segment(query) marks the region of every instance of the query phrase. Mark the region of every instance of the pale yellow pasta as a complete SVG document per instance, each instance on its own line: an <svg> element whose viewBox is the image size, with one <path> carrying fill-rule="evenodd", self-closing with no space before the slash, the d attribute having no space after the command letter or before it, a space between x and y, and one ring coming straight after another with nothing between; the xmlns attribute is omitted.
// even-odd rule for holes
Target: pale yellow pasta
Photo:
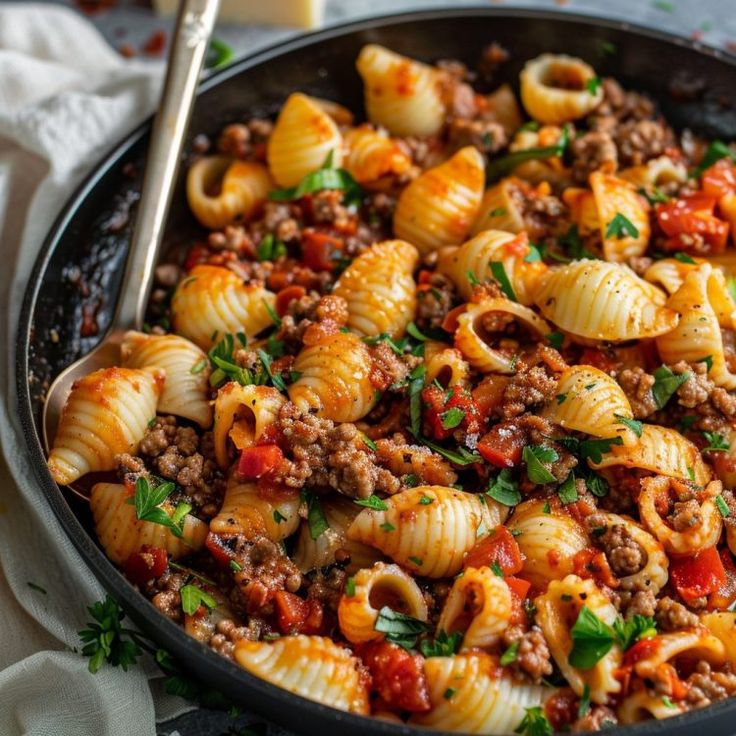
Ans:
<svg viewBox="0 0 736 736"><path fill-rule="evenodd" d="M394 136L426 136L438 133L444 123L445 109L441 88L442 76L435 68L396 53L378 44L368 44L362 48L355 65L364 83L365 106L370 122L386 127Z"/></svg>
<svg viewBox="0 0 736 736"><path fill-rule="evenodd" d="M551 507L549 513L545 512L545 502L541 500L529 500L517 505L507 522L507 527L516 534L515 538L524 558L522 575L536 587L543 590L551 580L560 580L574 571L574 557L577 553L590 546L590 540L583 526L562 509Z"/></svg>
<svg viewBox="0 0 736 736"><path fill-rule="evenodd" d="M186 184L189 207L199 222L208 229L221 229L238 221L246 219L266 200L273 183L266 167L256 162L235 160L222 156L207 156L198 160L188 171Z"/></svg>
<svg viewBox="0 0 736 736"><path fill-rule="evenodd" d="M530 184L539 185L539 192L549 194L551 185L564 186L570 179L570 171L560 156L553 156L544 158L534 158L520 163L513 168L513 181L521 188L522 192L530 193ZM509 146L509 151L513 153L520 151L539 148L545 148L557 146L563 138L563 129L556 125L545 125L536 130L531 130L523 128L517 131Z"/></svg>
<svg viewBox="0 0 736 736"><path fill-rule="evenodd" d="M493 120L501 125L507 137L511 137L516 130L523 124L523 116L515 94L513 90L509 84L504 83L497 88L494 92L485 96L485 113Z"/></svg>
<svg viewBox="0 0 736 736"><path fill-rule="evenodd" d="M192 615L184 613L184 630L190 636L206 645L217 631L217 625L226 620L238 621L238 616L232 611L225 596L213 586L204 584L203 588L216 602L216 606L210 609L206 606L200 606ZM203 584L199 581L198 585Z"/></svg>
<svg viewBox="0 0 736 736"><path fill-rule="evenodd" d="M454 731L470 734L512 734L524 718L527 709L542 706L546 699L555 693L554 689L535 685L519 683L505 674L499 675L497 660L482 652L457 655L453 657L431 657L425 660L425 669L432 708L427 714L414 714L409 722L445 732Z"/></svg>
<svg viewBox="0 0 736 736"><path fill-rule="evenodd" d="M618 176L637 187L659 186L674 183L684 183L687 179L687 169L683 162L673 160L669 156L663 155L648 161L644 164L628 168L618 172Z"/></svg>
<svg viewBox="0 0 736 736"><path fill-rule="evenodd" d="M47 463L53 479L61 485L70 484L87 473L112 470L118 466L114 456L123 453L135 454L151 420L156 418L156 406L165 384L165 372L158 368L137 369L112 367L93 372L74 383L62 411Z"/></svg>
<svg viewBox="0 0 736 736"><path fill-rule="evenodd" d="M366 679L361 675L360 662L348 649L340 646L327 637L299 635L282 637L271 642L240 640L235 643L234 659L245 670L294 694L346 712L366 714L370 711Z"/></svg>
<svg viewBox="0 0 736 736"><path fill-rule="evenodd" d="M478 214L471 231L474 236L485 230L500 231L517 234L523 231L526 225L518 199L515 195L516 191L522 190L527 186L525 182L515 177L508 177L501 180L486 190L482 198Z"/></svg>
<svg viewBox="0 0 736 736"><path fill-rule="evenodd" d="M293 534L299 526L301 519L298 513L301 502L299 492L289 489L263 491L257 482L241 480L236 471L230 475L220 510L210 521L210 530L215 534L226 536L241 535L250 540L258 536L266 536L273 541L279 541Z"/></svg>
<svg viewBox="0 0 736 736"><path fill-rule="evenodd" d="M733 667L736 663L736 613L729 611L713 611L715 612L701 613L700 618L701 624L706 627L709 632L722 642L727 662Z"/></svg>
<svg viewBox="0 0 736 736"><path fill-rule="evenodd" d="M713 499L721 493L722 485L720 481L713 481L708 484L703 492L696 497L699 503L698 513L692 518L695 523L679 532L673 528L661 517L657 507L658 498L668 498L670 479L661 476L642 479L638 503L640 518L649 531L660 541L668 553L680 555L690 555L707 548L714 547L720 538L722 527L722 517ZM693 495L688 493L687 499Z"/></svg>
<svg viewBox="0 0 736 736"><path fill-rule="evenodd" d="M589 365L579 365L567 368L560 377L557 389L557 394L543 409L542 415L565 429L578 431L601 438L620 438L625 446L636 445L637 439L636 434L621 420L631 420L633 416L630 404L625 394L617 382L601 370Z"/></svg>
<svg viewBox="0 0 736 736"><path fill-rule="evenodd" d="M410 183L400 194L394 215L393 224L395 236L414 244L423 256L441 246L461 243L467 236L479 210L484 184L484 158L474 146L467 146L439 166L426 170Z"/></svg>
<svg viewBox="0 0 736 736"><path fill-rule="evenodd" d="M670 331L656 338L657 349L663 362L672 364L682 360L693 363L700 361L707 356L712 357L707 375L715 384L728 390L736 389L736 375L729 370L725 356L720 322L730 329L734 329L736 325L733 302L724 290L719 287L719 282L723 277L719 271L714 271L710 264L705 263L699 266L685 277L683 284L668 300L667 307L679 314L679 323Z"/></svg>
<svg viewBox="0 0 736 736"><path fill-rule="evenodd" d="M296 358L293 368L301 376L287 388L291 401L303 410L316 412L318 416L341 422L353 422L365 416L376 404L376 391L370 379L371 357L365 344L355 334L339 332L323 338L315 344L304 347Z"/></svg>
<svg viewBox="0 0 736 736"><path fill-rule="evenodd" d="M213 433L213 440L216 460L223 470L231 464L227 443L231 442L238 451L254 445L266 429L276 420L279 410L286 400L280 392L268 386L256 385L243 386L233 381L225 384L218 392L215 404L215 413Z"/></svg>
<svg viewBox="0 0 736 736"><path fill-rule="evenodd" d="M616 342L656 336L672 330L679 320L677 312L662 306L666 298L663 292L639 277L626 266L598 260L580 260L559 268L551 268L542 278L534 300L544 316L559 327L574 336Z"/></svg>
<svg viewBox="0 0 736 736"><path fill-rule="evenodd" d="M267 159L270 172L277 184L282 187L289 187L298 185L305 175L321 168L331 154L331 162L334 167L339 167L342 162L342 137L337 126L331 117L312 99L302 93L293 93L287 99L282 107L267 144Z"/></svg>
<svg viewBox="0 0 736 736"><path fill-rule="evenodd" d="M627 262L629 258L640 256L647 250L650 234L650 223L646 200L638 193L633 185L613 175L596 171L590 175L589 180L595 202L605 259L614 262ZM618 229L611 233L611 225L618 216L625 217L636 231L636 234Z"/></svg>
<svg viewBox="0 0 736 736"><path fill-rule="evenodd" d="M122 484L110 483L98 483L93 486L90 497L90 508L93 518L97 536L108 557L117 565L124 565L131 554L140 550L143 545L149 545L166 550L170 558L175 560L197 551L203 547L208 530L207 524L190 514L186 514L183 520L181 538L174 535L169 528L161 524L137 519L135 507L131 502L135 493ZM166 514L171 515L175 507L166 500L160 507Z"/></svg>
<svg viewBox="0 0 736 736"><path fill-rule="evenodd" d="M510 282L517 300L520 304L528 306L533 303L532 294L542 274L547 270L547 266L541 261L530 262L526 260L531 251L526 235L515 236L500 230L485 230L458 247L448 246L439 252L437 270L449 276L457 287L463 299L468 300L473 295L474 283L487 281L493 278L491 267L491 262L498 262L502 264Z"/></svg>
<svg viewBox="0 0 736 736"><path fill-rule="evenodd" d="M377 562L372 568L360 570L353 578L354 590L352 595L344 593L340 600L337 612L340 631L351 644L383 639L385 634L376 630L375 626L381 609L386 606L398 612L426 622L428 617L427 605L421 590L413 578L396 565Z"/></svg>
<svg viewBox="0 0 736 736"><path fill-rule="evenodd" d="M354 121L354 117L353 112L344 106L332 100L313 96L308 98L332 118L337 125L342 126L351 126Z"/></svg>
<svg viewBox="0 0 736 736"><path fill-rule="evenodd" d="M347 574L353 574L364 568L369 568L376 562L384 559L380 552L372 546L347 538L347 530L363 508L345 498L337 496L321 499L321 508L330 527L313 540L310 526L306 520L301 524L292 560L303 573L324 567L334 562L335 553L338 549L346 551L350 556L350 560L346 567Z"/></svg>
<svg viewBox="0 0 736 736"><path fill-rule="evenodd" d="M618 577L622 590L646 590L656 596L665 585L668 579L669 560L660 542L630 517L598 510L595 517L603 522L603 526L610 528L617 526L622 528L626 536L638 544L643 553L643 565L638 571Z"/></svg>
<svg viewBox="0 0 736 736"><path fill-rule="evenodd" d="M669 700L666 704L661 694L653 694L645 689L626 696L616 710L619 722L623 724L632 724L652 719L661 720L678 715L686 711L686 707L681 702Z"/></svg>
<svg viewBox="0 0 736 736"><path fill-rule="evenodd" d="M209 396L209 378L211 370L206 354L193 343L182 337L173 334L161 335L147 335L141 332L129 331L125 335L120 348L123 365L129 368L159 367L165 371L166 379L162 393L158 401L157 410L161 413L173 414L197 422L204 430L212 426L213 412Z"/></svg>
<svg viewBox="0 0 736 736"><path fill-rule="evenodd" d="M425 348L426 384L430 384L436 380L444 387L465 386L469 384L470 367L460 351L445 344L432 341L426 341Z"/></svg>
<svg viewBox="0 0 736 736"><path fill-rule="evenodd" d="M472 548L481 534L487 533L506 518L507 508L490 499L481 501L478 495L439 486L420 486L399 493L385 500L387 510L364 509L350 526L347 535L349 539L374 546L414 574L434 578L452 576L460 570L464 554Z"/></svg>
<svg viewBox="0 0 736 736"><path fill-rule="evenodd" d="M503 632L508 628L512 612L512 597L508 585L488 567L475 568L467 567L461 577L456 578L443 607L437 626L437 632L454 633L458 631L463 633L462 649L489 648L498 643Z"/></svg>
<svg viewBox="0 0 736 736"><path fill-rule="evenodd" d="M528 114L533 118L544 123L561 123L578 119L585 116L597 107L603 99L603 90L601 85L597 85L593 92L588 83L596 78L595 70L581 59L561 54L544 54L526 63L520 77L522 103Z"/></svg>
<svg viewBox="0 0 736 736"><path fill-rule="evenodd" d="M246 284L231 269L209 265L196 265L187 277L179 283L171 301L171 313L173 330L196 344L204 350L209 350L224 334L242 332L250 339L273 323L266 306L274 307L275 295L258 282Z"/></svg>
<svg viewBox="0 0 736 736"><path fill-rule="evenodd" d="M697 483L702 485L710 479L710 472L704 463L700 453L695 445L673 429L656 425L643 424L641 436L633 446L612 446L609 452L603 453L601 461L597 463L589 460L589 464L596 470L619 466L644 470L657 474L687 480L693 479Z"/></svg>
<svg viewBox="0 0 736 736"><path fill-rule="evenodd" d="M693 629L661 634L654 638L656 645L651 647L647 656L640 659L634 664L634 671L641 678L655 679L657 672L665 662L671 662L679 657L683 656L692 661L705 661L712 665L723 665L726 659L726 651L723 643L704 626L699 626Z"/></svg>
<svg viewBox="0 0 736 736"><path fill-rule="evenodd" d="M492 372L507 374L515 373L516 356L518 352L519 342L506 336L504 330L510 323L515 322L534 337L541 339L553 330L542 318L529 308L505 298L491 298L477 304L469 304L467 310L458 316L458 326L455 332L454 344L472 367L483 373ZM488 327L496 327L500 332L494 332Z"/></svg>
<svg viewBox="0 0 736 736"><path fill-rule="evenodd" d="M364 186L375 184L386 177L405 174L410 170L412 163L410 155L400 146L398 142L392 139L383 130L377 130L369 125L362 125L347 132L344 137L344 144L346 149L345 158L343 164L345 169L350 172L354 179Z"/></svg>
<svg viewBox="0 0 736 736"><path fill-rule="evenodd" d="M665 258L656 261L644 272L643 276L645 280L662 288L670 295L674 294L682 285L687 275L698 267L698 263L704 263L703 259L693 259L696 263L686 263L674 258Z"/></svg>
<svg viewBox="0 0 736 736"><path fill-rule="evenodd" d="M575 575L569 575L563 579L550 582L547 592L533 600L537 610L536 621L543 632L553 658L572 689L581 697L587 685L592 703L606 703L610 695L620 692L621 684L614 675L622 660L622 653L617 643L593 666L585 670L574 667L568 660L573 644L571 630L584 605L603 622L611 626L618 616L617 610L591 579L584 580Z"/></svg>
<svg viewBox="0 0 736 736"><path fill-rule="evenodd" d="M402 240L391 240L372 245L352 262L339 278L332 292L347 301L348 315L347 326L359 336L373 336L388 332L393 338L402 336L409 322L414 319L416 308L416 285L413 276L419 257L415 247Z"/></svg>

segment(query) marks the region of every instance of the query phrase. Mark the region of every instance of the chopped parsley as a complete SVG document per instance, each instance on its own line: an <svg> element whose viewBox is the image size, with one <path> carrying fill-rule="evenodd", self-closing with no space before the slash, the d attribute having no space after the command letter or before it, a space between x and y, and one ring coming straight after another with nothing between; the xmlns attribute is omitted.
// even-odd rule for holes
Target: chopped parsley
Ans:
<svg viewBox="0 0 736 736"><path fill-rule="evenodd" d="M243 568L242 569L242 565L235 560L230 560L229 563L229 568L234 572L241 572Z"/></svg>
<svg viewBox="0 0 736 736"><path fill-rule="evenodd" d="M490 568L497 577L504 578L505 574L498 562L494 560L490 565Z"/></svg>
<svg viewBox="0 0 736 736"><path fill-rule="evenodd" d="M189 370L192 375L196 375L202 372L207 366L208 362L206 358L204 358L198 362Z"/></svg>
<svg viewBox="0 0 736 736"><path fill-rule="evenodd" d="M355 595L356 589L354 577L351 576L347 578L345 586L345 593L346 597L354 597Z"/></svg>
<svg viewBox="0 0 736 736"><path fill-rule="evenodd" d="M365 435L363 435L362 439L364 444L371 450L375 452L377 450L377 446L375 442L370 438Z"/></svg>
<svg viewBox="0 0 736 736"><path fill-rule="evenodd" d="M699 417L695 415L683 415L678 421L676 426L678 430L682 433L689 431L697 421L698 421Z"/></svg>
<svg viewBox="0 0 736 736"><path fill-rule="evenodd" d="M421 567L423 564L423 559L420 558L416 556L410 556L409 555L408 560L415 564L416 566Z"/></svg>
<svg viewBox="0 0 736 736"><path fill-rule="evenodd" d="M704 431L702 433L708 443L708 445L701 451L721 452L730 450L730 443L725 437L718 433Z"/></svg>
<svg viewBox="0 0 736 736"><path fill-rule="evenodd" d="M505 650L501 656L499 661L502 666L507 666L515 661L517 657L520 641L517 641L513 643Z"/></svg>
<svg viewBox="0 0 736 736"><path fill-rule="evenodd" d="M694 169L691 173L691 177L698 177L707 169L719 160L723 158L729 158L736 163L736 150L727 145L723 141L712 141L708 147L699 166Z"/></svg>
<svg viewBox="0 0 736 736"><path fill-rule="evenodd" d="M653 618L636 614L626 620L619 618L613 623L613 629L618 643L622 650L626 651L638 641L645 638L651 638L657 635L656 621Z"/></svg>
<svg viewBox="0 0 736 736"><path fill-rule="evenodd" d="M364 499L355 499L354 503L374 510L385 511L389 509L389 507L383 499L374 494Z"/></svg>
<svg viewBox="0 0 736 736"><path fill-rule="evenodd" d="M655 379L655 383L652 387L652 394L658 409L662 409L679 387L687 381L690 376L687 372L680 374L675 374L667 366L663 365L654 371L653 375Z"/></svg>
<svg viewBox="0 0 736 736"><path fill-rule="evenodd" d="M137 520L152 522L166 527L178 538L183 538L183 524L186 516L192 508L190 504L184 503L179 503L170 516L161 506L175 489L175 484L169 481L160 481L154 486L147 476L140 476L136 481L134 495L125 502L135 506Z"/></svg>
<svg viewBox="0 0 736 736"><path fill-rule="evenodd" d="M492 499L506 506L514 506L521 502L521 493L519 492L518 483L512 477L511 469L506 468L501 470L497 477L491 482L486 492Z"/></svg>
<svg viewBox="0 0 736 736"><path fill-rule="evenodd" d="M524 736L552 736L553 729L542 708L538 706L525 708L526 713L520 724L514 731L515 734L520 734Z"/></svg>
<svg viewBox="0 0 736 736"><path fill-rule="evenodd" d="M558 487L558 496L562 504L565 505L576 502L578 499L576 484L574 473L570 472L570 473L564 482Z"/></svg>
<svg viewBox="0 0 736 736"><path fill-rule="evenodd" d="M596 95L600 88L602 83L600 78L597 76L587 80L585 84L586 90L592 95Z"/></svg>
<svg viewBox="0 0 736 736"><path fill-rule="evenodd" d="M590 669L611 650L614 643L614 633L610 626L602 621L591 609L584 605L579 612L577 619L571 630L571 634L573 642L573 647L568 656L568 662L574 667L581 669Z"/></svg>
<svg viewBox="0 0 736 736"><path fill-rule="evenodd" d="M620 239L626 236L634 238L639 237L639 230L629 219L618 211L614 217L608 225L605 232L605 239L613 237Z"/></svg>
<svg viewBox="0 0 736 736"><path fill-rule="evenodd" d="M620 415L614 415L618 422L624 425L633 431L635 435L639 438L642 436L642 429L643 427L642 422L631 418L624 417Z"/></svg>
<svg viewBox="0 0 736 736"><path fill-rule="evenodd" d="M457 407L453 407L439 414L441 422L441 424L444 429L453 429L459 426L465 418L465 412L461 409Z"/></svg>
<svg viewBox="0 0 736 736"><path fill-rule="evenodd" d="M518 301L512 285L502 262L498 261L491 261L490 264L491 272L494 278L498 283L505 297L512 301Z"/></svg>
<svg viewBox="0 0 736 736"><path fill-rule="evenodd" d="M558 453L552 448L541 445L528 445L523 448L522 454L522 458L526 466L527 476L531 482L540 485L548 483L556 482L556 478L542 463L553 463L559 459Z"/></svg>
<svg viewBox="0 0 736 736"><path fill-rule="evenodd" d="M486 170L486 178L488 182L494 181L509 173L520 164L526 161L544 159L563 156L568 147L570 138L569 126L564 125L560 137L556 145L544 147L537 147L516 151L491 161Z"/></svg>
<svg viewBox="0 0 736 736"><path fill-rule="evenodd" d="M714 500L716 506L718 510L723 518L727 518L730 514L730 510L725 500L721 495L717 495Z"/></svg>
<svg viewBox="0 0 736 736"><path fill-rule="evenodd" d="M424 495L422 495L419 500L419 504L422 505L429 505L433 503L434 499L428 496Z"/></svg>
<svg viewBox="0 0 736 736"><path fill-rule="evenodd" d="M452 699L455 695L457 691L455 688L450 687L445 690L443 694L443 698L447 700L448 700Z"/></svg>
<svg viewBox="0 0 736 736"><path fill-rule="evenodd" d="M559 350L561 349L564 341L564 335L561 333L556 331L548 334L546 336L547 341L556 349Z"/></svg>
<svg viewBox="0 0 736 736"><path fill-rule="evenodd" d="M188 584L181 587L180 592L182 609L185 614L192 615L199 609L200 604L211 610L217 606L217 601L209 594L197 586L192 584Z"/></svg>
<svg viewBox="0 0 736 736"><path fill-rule="evenodd" d="M330 526L324 513L319 497L313 493L302 491L302 498L307 502L307 519L310 535L313 540L317 540Z"/></svg>
<svg viewBox="0 0 736 736"><path fill-rule="evenodd" d="M439 657L452 656L458 652L462 643L463 634L458 631L448 635L444 630L440 630L433 640L422 640L419 647L422 654L426 657Z"/></svg>
<svg viewBox="0 0 736 736"><path fill-rule="evenodd" d="M267 233L262 239L256 249L256 256L259 261L274 261L287 254L287 249L285 244L271 233Z"/></svg>
<svg viewBox="0 0 736 736"><path fill-rule="evenodd" d="M386 532L390 532L395 531L396 527L392 524L389 522L385 522L381 524L380 523L379 527L382 531Z"/></svg>
<svg viewBox="0 0 736 736"><path fill-rule="evenodd" d="M278 509L274 509L273 514L273 518L275 523L279 524L287 520L287 516L286 518Z"/></svg>
<svg viewBox="0 0 736 736"><path fill-rule="evenodd" d="M578 718L582 718L587 714L590 709L590 689L588 684L586 683L582 694L578 708Z"/></svg>
<svg viewBox="0 0 736 736"><path fill-rule="evenodd" d="M385 605L379 612L374 627L375 631L385 634L386 640L408 649L415 647L419 636L429 630L428 624L408 615L396 611Z"/></svg>
<svg viewBox="0 0 736 736"><path fill-rule="evenodd" d="M684 264L692 265L696 265L697 262L689 255L683 252L678 252L673 255L674 259Z"/></svg>
<svg viewBox="0 0 736 736"><path fill-rule="evenodd" d="M712 355L708 355L696 362L702 362L706 364L707 370L708 372L712 370L713 364L713 357Z"/></svg>
<svg viewBox="0 0 736 736"><path fill-rule="evenodd" d="M523 258L524 262L530 263L542 261L542 253L539 248L539 247L532 243L529 243L529 253Z"/></svg>

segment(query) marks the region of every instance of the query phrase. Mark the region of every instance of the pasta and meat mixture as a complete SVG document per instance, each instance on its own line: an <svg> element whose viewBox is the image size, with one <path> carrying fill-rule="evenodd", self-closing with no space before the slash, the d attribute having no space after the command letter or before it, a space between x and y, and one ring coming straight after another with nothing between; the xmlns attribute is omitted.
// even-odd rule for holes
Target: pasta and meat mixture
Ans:
<svg viewBox="0 0 736 736"><path fill-rule="evenodd" d="M92 373L73 386L48 463L60 485L95 471L109 474L91 489L90 505L101 546L154 606L207 646L273 684L345 711L446 730L490 734L584 731L680 714L736 693L736 499L736 288L728 273L736 268L736 150L671 129L648 98L623 89L578 58L546 54L525 64L519 91L492 82L507 53L496 45L485 51L479 73L454 62L421 63L371 44L358 57L368 123L335 102L294 92L273 119L228 124L214 145L200 135L187 176L187 200L202 229L179 260L159 266L148 326L125 337L118 366Z"/></svg>

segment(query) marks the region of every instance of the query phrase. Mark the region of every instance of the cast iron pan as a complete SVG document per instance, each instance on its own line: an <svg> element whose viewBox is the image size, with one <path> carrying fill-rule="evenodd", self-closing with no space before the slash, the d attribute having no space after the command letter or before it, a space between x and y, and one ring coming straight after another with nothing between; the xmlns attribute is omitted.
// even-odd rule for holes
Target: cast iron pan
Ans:
<svg viewBox="0 0 736 736"><path fill-rule="evenodd" d="M223 125L252 115L273 113L291 91L300 90L339 101L355 111L362 110L362 85L353 65L361 46L372 41L419 59L458 58L474 68L482 47L495 40L513 53L495 81L516 82L522 62L543 52L564 52L585 58L602 75L613 75L626 86L651 93L675 127L689 127L701 134L731 140L736 138L736 110L732 105L736 83L736 60L719 51L655 31L573 14L523 10L467 8L406 14L356 22L287 41L241 61L207 80L202 86L188 140L200 131L214 137ZM103 586L117 599L134 621L204 682L265 717L308 736L347 732L355 736L411 734L417 730L343 713L290 694L248 674L194 640L153 608L108 561L94 539L88 510L59 489L48 474L39 434L43 390L58 372L94 346L106 329L119 284L120 266L128 242L150 122L146 123L124 140L101 163L64 208L40 252L25 295L17 339L16 378L20 416L25 435L28 456L17 460L31 464L38 480L40 503L50 503L62 526ZM733 735L736 699L665 721L645 723L618 733L684 736L704 727L711 736ZM167 232L168 246L193 242L202 233L187 210L181 181ZM673 80L685 82L690 92L677 100L671 93Z"/></svg>

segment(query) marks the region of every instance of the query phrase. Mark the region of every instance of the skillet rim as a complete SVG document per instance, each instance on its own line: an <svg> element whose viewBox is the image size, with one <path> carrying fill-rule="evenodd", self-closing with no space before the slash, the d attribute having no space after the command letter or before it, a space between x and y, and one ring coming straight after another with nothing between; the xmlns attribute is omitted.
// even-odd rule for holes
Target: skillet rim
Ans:
<svg viewBox="0 0 736 736"><path fill-rule="evenodd" d="M213 667L221 680L227 677L234 692L239 683L246 685L241 702L277 723L296 723L296 718L303 713L313 718L313 726L342 723L357 733L386 736L413 736L427 731L420 727L394 724L372 717L343 712L291 693L252 675L187 635L182 628L158 612L148 600L137 591L108 559L77 518L60 487L54 483L46 468L45 455L36 427L28 377L31 321L47 269L65 230L71 225L88 195L150 130L152 121L150 116L105 154L64 203L38 252L25 289L15 341L15 382L20 423L35 479L64 531L106 592L111 593L133 621L146 631L156 631L156 643L175 644L177 659L196 677L203 680ZM239 60L204 80L198 88L198 96L245 72L250 68L307 46L316 45L353 33L416 22L471 17L545 20L584 24L668 43L675 53L681 48L710 57L720 63L736 68L736 54L683 36L630 22L583 13L544 9L463 6L455 8L416 10L359 18L277 42ZM672 729L723 722L728 713L736 714L735 697L661 721L649 721L614 729L609 733L625 736L652 736ZM282 717L280 707L294 712L290 718ZM433 731L444 736L458 736L445 732Z"/></svg>

